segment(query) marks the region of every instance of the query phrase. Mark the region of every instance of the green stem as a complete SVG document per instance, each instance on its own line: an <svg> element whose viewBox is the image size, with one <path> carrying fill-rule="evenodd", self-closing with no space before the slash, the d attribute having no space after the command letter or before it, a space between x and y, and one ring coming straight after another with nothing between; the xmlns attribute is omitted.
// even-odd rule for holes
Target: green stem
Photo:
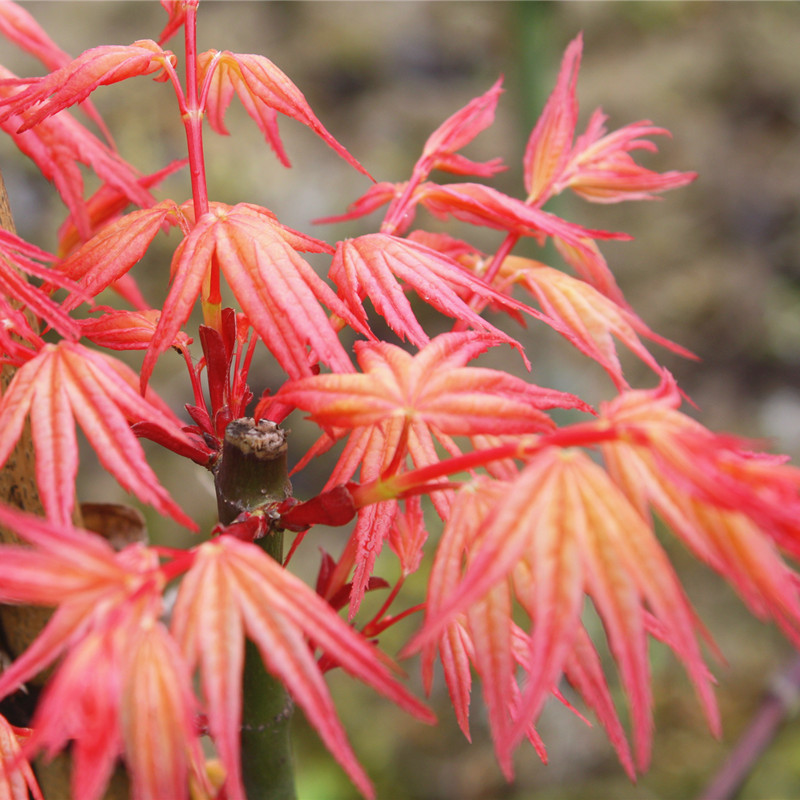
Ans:
<svg viewBox="0 0 800 800"><path fill-rule="evenodd" d="M282 684L266 671L256 647L248 641L246 647L243 687L243 704L241 742L243 775L246 793L251 800L296 800L291 749L290 728L293 704ZM291 495L291 485L288 479L286 432L273 422L262 420L257 423L251 418L242 418L229 424L215 478L220 522L228 525L242 512L254 510L266 504L280 501ZM256 542L271 556L281 563L283 554L283 532L278 530Z"/></svg>

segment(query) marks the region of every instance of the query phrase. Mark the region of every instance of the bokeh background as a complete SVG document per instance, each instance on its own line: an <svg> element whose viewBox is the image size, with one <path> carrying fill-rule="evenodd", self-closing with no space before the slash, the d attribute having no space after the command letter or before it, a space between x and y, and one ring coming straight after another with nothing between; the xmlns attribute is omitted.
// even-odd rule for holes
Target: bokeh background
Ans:
<svg viewBox="0 0 800 800"><path fill-rule="evenodd" d="M767 439L774 450L800 457L800 9L795 3L415 2L227 2L203 2L200 15L199 47L264 53L291 76L327 128L380 180L404 180L427 135L448 115L505 75L505 89L495 123L466 152L478 160L501 155L510 167L494 185L521 197L520 160L527 136L552 86L565 44L583 30L585 51L579 86L583 123L599 104L615 127L644 118L670 129L674 138L659 140L661 153L643 159L651 168L697 170L699 181L656 202L598 206L565 197L554 210L582 225L631 232L635 241L602 246L628 300L653 329L693 350L701 359L695 363L657 352L698 406L695 414L710 427ZM602 734L551 703L540 724L551 762L544 767L529 747L518 751L516 782L507 786L495 764L480 701L474 704L472 745L457 730L441 679L431 699L442 720L436 728L423 728L338 674L331 677L340 711L357 752L385 800L564 800L682 798L698 796L754 713L774 672L791 657L791 648L773 628L754 621L730 590L676 546L668 545L693 600L730 664L716 667L725 738L717 743L706 730L688 684L674 660L653 648L656 726L654 765L635 787L627 782ZM211 199L266 204L286 224L331 240L365 231L370 223L314 227L309 220L339 212L369 185L301 125L287 120L281 126L293 169L281 168L235 101L228 116L232 138L207 137ZM182 130L167 86L139 79L94 94L124 156L147 173L183 154ZM165 16L158 2L62 2L26 2L25 7L73 54L96 45L158 37ZM2 138L0 160L20 232L43 247L52 247L64 212L53 192ZM600 400L613 394L607 378L557 338L536 326L522 333L538 381ZM800 725L794 721L783 729L742 790L741 797L772 799L800 797ZM300 800L350 800L356 793L301 719L297 721ZM204 475L188 478L170 460L161 467L166 485L211 525L215 503ZM152 303L160 301L173 240L150 253L137 272ZM188 386L177 364L161 366L155 382L166 396L187 399ZM84 477L83 500L117 498L116 484L95 469ZM41 74L37 63L0 41L0 61L23 75ZM317 545L336 550L343 534L322 531L299 569L314 572ZM164 185L160 197L188 198L188 178L181 174ZM631 359L623 362L634 385L652 386L652 375ZM280 382L265 358L259 363L264 387ZM164 535L161 520L148 519L155 536ZM381 566L390 577L396 567L389 557ZM498 240L488 233L482 242L488 250ZM303 442L302 420L291 421ZM300 481L297 494L315 488Z"/></svg>

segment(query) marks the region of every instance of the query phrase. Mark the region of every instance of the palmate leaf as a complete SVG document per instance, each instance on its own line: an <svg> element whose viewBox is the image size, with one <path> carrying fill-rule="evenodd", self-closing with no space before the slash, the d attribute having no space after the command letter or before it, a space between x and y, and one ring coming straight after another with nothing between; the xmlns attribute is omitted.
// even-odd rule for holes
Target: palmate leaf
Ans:
<svg viewBox="0 0 800 800"><path fill-rule="evenodd" d="M713 433L679 411L680 397L671 376L667 376L656 390L629 392L603 407L602 418L620 431L620 438L601 446L611 475L634 505L645 511L651 506L701 560L724 577L754 614L761 618L772 617L794 644L800 647L800 598L797 591L797 573L782 558L780 549L796 558L800 555L798 524L800 472L794 467L745 449L740 441Z"/></svg>
<svg viewBox="0 0 800 800"><path fill-rule="evenodd" d="M72 788L80 787L84 797L98 797L107 779L119 750L119 734L113 723L116 692L109 693L115 664L107 664L110 653L100 636L92 636L92 617L107 614L109 606L119 605L138 582L116 559L110 545L99 537L59 524L60 530L50 522L2 507L0 519L33 547L4 547L0 564L3 601L59 607L30 647L0 677L0 696L5 696L66 652L71 652L43 697L37 713L35 746L48 749L50 756L63 747L70 738L78 738ZM97 693L93 703L66 709L64 704L86 695L81 689L79 675L91 669L93 691ZM92 773L87 773L87 751L94 761ZM82 736L78 726L80 722L87 724Z"/></svg>
<svg viewBox="0 0 800 800"><path fill-rule="evenodd" d="M104 227L58 265L60 271L72 280L80 283L81 293L75 293L66 299L63 306L68 309L76 308L86 296L95 297L106 288L123 278L128 272L144 255L158 232L167 224L178 224L188 231L188 225L176 203L170 199L146 209L133 211Z"/></svg>
<svg viewBox="0 0 800 800"><path fill-rule="evenodd" d="M424 301L442 313L480 330L489 331L500 340L522 350L517 342L482 318L462 298L458 292L473 292L486 300L514 310L523 310L536 317L539 313L495 290L479 278L469 274L450 258L422 244L387 234L377 233L339 242L328 274L337 284L340 296L352 313L364 326L368 322L361 301L368 296L377 311L403 340L407 339L418 347L424 346L430 340L416 317L400 281L412 289Z"/></svg>
<svg viewBox="0 0 800 800"><path fill-rule="evenodd" d="M24 119L15 113L0 123L1 127L12 139L21 152L31 158L46 179L52 182L70 213L81 238L90 239L94 230L83 197L83 177L80 164L88 165L102 181L138 206L145 207L155 204L153 196L140 183L141 177L139 173L67 112L41 120L35 127L19 132ZM18 93L17 87L3 84L5 80L16 81L16 76L0 65L0 97L12 100Z"/></svg>
<svg viewBox="0 0 800 800"><path fill-rule="evenodd" d="M1 2L0 7L0 32L17 46L38 58L50 71L54 71L68 64L72 59L68 53L60 49L27 11L14 2ZM101 130L109 145L114 146L111 135L97 110L89 100L84 100L80 108Z"/></svg>
<svg viewBox="0 0 800 800"><path fill-rule="evenodd" d="M47 118L86 99L92 91L100 86L115 83L139 75L146 75L162 70L166 61L175 62L175 56L150 40L142 40L128 46L100 46L86 51L71 62L41 78L29 79L20 81L29 85L21 91L0 101L0 107L5 106L5 110L0 111L0 123L13 115L22 115L23 121L17 132L22 133Z"/></svg>
<svg viewBox="0 0 800 800"><path fill-rule="evenodd" d="M424 421L433 431L453 435L462 435L540 432L553 429L555 423L540 410L553 407L591 409L574 395L542 388L498 370L465 366L467 362L503 340L491 333L465 332L438 335L414 356L397 346L382 342L356 342L354 349L363 373L318 375L285 383L276 398L312 413L310 418L323 427L355 428L377 424L393 417Z"/></svg>
<svg viewBox="0 0 800 800"><path fill-rule="evenodd" d="M691 678L712 729L718 732L719 722L709 674L701 656L696 634L697 623L672 569L651 528L602 469L581 452L548 448L535 455L481 520L472 520L473 540L464 542L468 551L446 544L450 535L463 538L451 521L465 518L455 509L472 501L469 487L457 495L454 513L445 531L431 578L431 595L442 598L434 605L429 604L425 627L415 642L427 647L490 589L510 578L518 601L532 619L530 653L523 667L528 676L509 737L496 743L501 753L513 749L538 715L559 675L565 671L579 633L582 594L590 596L601 618L631 706L637 767L643 770L648 764L651 739L651 693L646 639L651 626L648 608L658 621L663 638L681 660Z"/></svg>
<svg viewBox="0 0 800 800"><path fill-rule="evenodd" d="M580 34L570 44L565 52L556 85L527 143L524 159L524 179L529 201L538 206L568 188L588 201L602 203L652 199L654 193L686 185L696 179L696 173L674 171L658 173L637 165L629 154L630 150L641 149L655 151L656 147L646 136L670 134L664 129L655 127L647 120L627 125L607 135L604 125L606 117L598 108L591 116L585 133L573 142L578 116L576 88L583 44Z"/></svg>
<svg viewBox="0 0 800 800"><path fill-rule="evenodd" d="M231 800L244 800L239 761L239 734L241 715L241 679L245 633L257 645L265 665L287 688L327 746L365 797L374 797L372 787L351 750L309 643L323 650L334 663L424 721L433 721L430 712L397 682L371 645L349 626L313 590L274 561L258 547L225 535L197 548L195 562L182 581L173 614L172 629L190 665L200 664L202 689L207 707L209 727L227 771L226 793Z"/></svg>
<svg viewBox="0 0 800 800"><path fill-rule="evenodd" d="M536 297L544 313L543 319L582 352L599 363L607 372L619 390L628 389L614 344L614 338L618 339L660 376L662 369L638 337L645 337L687 358L697 358L691 352L656 334L631 310L618 304L587 283L533 260L510 256L505 259L500 269L500 279L508 283L522 286Z"/></svg>
<svg viewBox="0 0 800 800"><path fill-rule="evenodd" d="M146 385L158 356L171 346L181 327L188 318L213 265L218 265L250 323L291 378L310 375L317 360L340 372L352 372L352 364L323 308L322 303L356 330L368 336L368 330L300 255L297 251L326 252L331 249L324 243L281 225L268 210L248 204L232 206L212 204L211 211L202 217L175 251L172 263L172 285L142 369L141 382Z"/></svg>
<svg viewBox="0 0 800 800"><path fill-rule="evenodd" d="M95 534L0 506L0 521L31 546L3 546L0 561L0 601L57 607L37 639L0 675L0 697L4 697L54 662L59 662L38 704L30 747L50 757L72 742L72 797L95 800L102 796L116 759L124 752L135 796L142 800L187 799L189 778L205 788L191 683L186 665L176 645L160 620L165 579L159 571L156 552L136 544L116 553L107 540Z"/></svg>
<svg viewBox="0 0 800 800"><path fill-rule="evenodd" d="M255 54L243 54L213 50L198 55L198 80L201 86L207 86L206 101L206 114L210 125L217 132L224 135L229 134L224 124L224 117L234 93L238 95L247 112L255 122L278 157L285 166L290 165L279 136L277 122L277 112L297 120L312 130L349 164L369 177L369 173L360 164L323 126L311 109L302 93L286 75L266 57Z"/></svg>
<svg viewBox="0 0 800 800"><path fill-rule="evenodd" d="M439 334L415 356L387 342L357 342L354 349L363 373L319 375L285 383L275 400L311 412L309 417L334 435L343 428L353 431L328 484L346 483L359 468L361 483L376 480L393 464L396 470L408 452L417 468L440 461L435 442L452 454L459 453L450 436L507 433L532 433L552 430L556 426L543 410L556 407L590 410L579 398L569 394L547 390L497 370L464 366L468 361L501 342L494 334L483 332ZM377 556L395 518L398 505L393 500L362 509L354 532L359 545L350 609L351 616L358 609ZM437 491L431 497L441 517L447 518L449 499Z"/></svg>
<svg viewBox="0 0 800 800"><path fill-rule="evenodd" d="M78 458L75 422L79 423L103 465L122 486L163 513L192 529L197 526L171 499L147 463L137 438L130 428L130 423L148 422L169 439L189 443L178 420L167 413L165 409L141 396L133 387L138 378L122 363L74 342L62 341L58 345L48 344L36 355L18 369L0 403L0 464L5 463L21 434L25 418L30 414L36 455L36 477L44 508L51 519L67 524L72 516Z"/></svg>

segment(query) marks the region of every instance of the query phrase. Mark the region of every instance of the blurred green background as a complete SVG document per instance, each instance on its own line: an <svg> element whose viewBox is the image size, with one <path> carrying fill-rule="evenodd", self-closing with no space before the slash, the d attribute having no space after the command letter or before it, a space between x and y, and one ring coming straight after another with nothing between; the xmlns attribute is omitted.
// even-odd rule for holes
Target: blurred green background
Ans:
<svg viewBox="0 0 800 800"><path fill-rule="evenodd" d="M702 360L693 364L653 348L698 406L696 414L709 427L767 439L776 450L800 457L800 10L795 3L415 2L227 2L201 5L199 47L264 53L294 79L325 126L380 180L404 180L427 135L448 115L505 75L505 88L495 125L471 144L467 154L479 160L501 155L510 167L494 185L521 197L520 161L526 138L552 86L565 45L582 29L586 48L578 86L583 125L595 106L603 106L612 128L644 118L671 130L673 139L659 138L660 154L642 157L648 167L699 171L699 181L656 202L597 207L566 197L556 211L587 226L631 232L635 241L602 246L628 300L653 329L693 350ZM432 730L415 723L339 674L330 679L355 749L385 800L565 800L683 798L695 796L715 772L758 704L771 673L789 658L791 649L773 627L758 624L719 580L671 546L688 592L730 663L717 668L725 738L716 743L706 730L687 682L673 659L654 647L656 731L653 767L635 787L627 782L600 730L588 728L551 703L539 725L551 762L543 767L529 747L519 749L515 784L506 785L494 761L485 716L476 696L470 746L455 726L441 679L431 697L442 722ZM286 224L330 240L366 231L368 223L315 228L309 220L338 213L369 185L300 124L280 122L293 170L281 168L235 101L228 116L232 138L206 137L210 194L215 201L263 203ZM183 135L168 86L141 78L94 94L124 156L146 173L183 154ZM92 46L158 37L165 16L158 2L26 2L25 3L61 46L74 54ZM0 159L20 232L43 247L52 247L64 211L53 192L2 137ZM554 336L534 326L521 334L534 365L533 379L598 401L614 393L607 378ZM777 800L800 796L800 725L787 725L742 791L741 797ZM300 800L349 800L357 795L301 719L297 722ZM215 504L205 475L190 481L169 459L163 466L164 484L210 525ZM163 295L172 237L153 250L137 273L154 305ZM177 364L162 364L155 385L178 405L188 399L186 380ZM84 478L83 500L119 497L115 483L96 470ZM0 61L22 75L41 74L37 62L0 42ZM332 531L307 544L308 560L299 567L312 576L317 543L335 551L343 535ZM159 197L188 198L188 177L182 174L165 183ZM629 358L626 371L634 385L652 386L652 374ZM281 377L261 360L263 385L277 385ZM392 578L396 565L387 557L380 567ZM489 249L498 239L490 234L480 242ZM303 421L291 419L301 442ZM314 489L300 480L298 495ZM151 515L153 534L164 535Z"/></svg>

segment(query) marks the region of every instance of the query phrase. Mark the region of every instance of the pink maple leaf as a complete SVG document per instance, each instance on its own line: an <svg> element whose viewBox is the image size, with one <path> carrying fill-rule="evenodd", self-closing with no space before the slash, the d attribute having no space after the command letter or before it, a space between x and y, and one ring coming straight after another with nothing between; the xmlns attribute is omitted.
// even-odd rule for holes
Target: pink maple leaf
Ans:
<svg viewBox="0 0 800 800"><path fill-rule="evenodd" d="M330 431L353 430L351 438L326 486L347 482L359 467L362 482L376 479L402 464L407 451L417 467L439 461L434 439L452 453L459 453L450 436L516 432L523 433L553 430L554 422L541 410L553 407L590 409L575 396L541 388L497 370L464 366L467 362L500 341L490 333L442 333L414 356L389 343L357 342L354 349L363 373L318 375L286 383L278 393L275 400L309 411L311 419ZM358 608L375 560L395 518L396 500L359 510L359 520L353 535L359 543L351 605L351 616ZM446 517L449 501L436 492L432 495L439 514Z"/></svg>
<svg viewBox="0 0 800 800"><path fill-rule="evenodd" d="M106 45L87 50L75 59L42 78L24 79L20 81L29 85L21 91L0 100L0 108L5 107L0 113L0 123L14 115L21 115L23 121L17 132L21 133L38 124L43 120L73 105L81 102L100 86L112 84L139 75L146 75L162 70L167 63L175 64L175 56L151 40L140 40L129 46Z"/></svg>
<svg viewBox="0 0 800 800"><path fill-rule="evenodd" d="M629 308L619 305L587 283L533 260L510 256L504 260L499 273L500 279L507 284L523 286L537 298L544 314L543 319L582 352L599 363L606 371L620 390L628 388L622 372L613 339L617 338L660 376L662 369L642 343L639 336L645 337L687 358L696 358L691 352L656 334Z"/></svg>
<svg viewBox="0 0 800 800"><path fill-rule="evenodd" d="M190 666L199 665L210 730L227 771L226 792L230 800L245 800L239 763L239 733L241 717L240 683L243 665L245 635L256 644L267 670L278 678L287 688L327 746L365 797L374 797L369 780L355 758L341 726L320 669L309 646L321 648L334 663L424 721L433 721L430 712L395 680L372 646L350 627L316 593L254 545L224 535L198 547L193 565L182 581L173 614L172 629Z"/></svg>
<svg viewBox="0 0 800 800"><path fill-rule="evenodd" d="M369 173L323 126L311 109L302 93L286 75L266 57L255 54L242 54L212 50L198 55L198 82L204 87L205 107L209 123L216 132L225 135L229 134L224 124L224 117L234 93L238 95L248 114L254 120L283 165L290 166L279 136L277 122L277 112L297 120L312 130L349 164L369 177Z"/></svg>
<svg viewBox="0 0 800 800"><path fill-rule="evenodd" d="M70 520L73 509L78 456L75 422L79 423L104 466L125 489L191 529L197 526L171 499L147 463L130 423L147 421L171 441L189 443L177 419L167 413L166 408L144 398L134 388L139 378L122 363L74 342L63 341L56 345L48 344L18 369L0 402L0 464L5 463L21 434L25 418L30 415L36 456L36 477L43 504L49 517L65 524Z"/></svg>
<svg viewBox="0 0 800 800"><path fill-rule="evenodd" d="M780 548L795 558L799 556L798 535L800 471L774 457L751 453L733 438L713 433L679 411L680 396L673 380L667 373L658 389L628 392L602 407L601 418L620 432L619 438L602 445L603 455L616 482L642 514L652 507L697 556L729 581L755 616L771 616L795 645L800 644L800 600L797 593L797 574L781 557Z"/></svg>
<svg viewBox="0 0 800 800"><path fill-rule="evenodd" d="M0 796L9 800L28 800L31 796L36 800L44 800L31 767L24 755L22 745L30 738L31 730L12 727L5 718L0 714Z"/></svg>
<svg viewBox="0 0 800 800"><path fill-rule="evenodd" d="M195 704L187 667L159 617L163 611L161 597L166 580L158 569L158 555L136 544L116 554L103 538L67 524L56 524L0 505L0 521L33 547L3 546L0 562L0 598L5 602L58 607L43 630L26 651L0 675L0 696L5 696L62 656L35 712L34 733L26 747L51 757L73 740L72 795L87 800L97 800L102 794L117 758L125 752L136 796L148 800L188 798L188 773L204 787L201 752L193 714Z"/></svg>
<svg viewBox="0 0 800 800"><path fill-rule="evenodd" d="M516 598L531 618L530 649L524 668L528 679L511 722L500 727L496 742L502 765L534 719L565 667L580 627L583 594L590 596L602 620L631 708L637 766L644 770L648 764L651 740L651 692L646 642L653 613L662 637L680 658L692 680L712 729L718 732L719 720L708 673L696 637L697 622L675 575L650 526L602 469L581 452L548 448L533 456L494 505L490 504L481 521L473 523L474 538L464 550L445 545L449 536L462 536L454 525L446 527L429 591L441 600L429 605L426 625L418 642L424 642L460 613L468 613L486 592L510 579ZM470 502L470 488L460 491L455 503ZM442 569L451 577L442 583Z"/></svg>
<svg viewBox="0 0 800 800"><path fill-rule="evenodd" d="M0 123L0 128L9 134L20 151L32 159L45 178L53 182L63 201L69 210L81 237L86 240L92 236L92 226L83 196L83 178L79 164L87 164L100 179L137 205L147 207L155 202L153 197L139 182L141 176L115 152L102 142L67 112L41 120L35 127L19 132L24 120L19 115L13 114ZM0 66L0 97L10 101L19 94L17 86L6 85L6 80L18 81L14 74Z"/></svg>
<svg viewBox="0 0 800 800"><path fill-rule="evenodd" d="M86 296L95 297L106 288L123 278L128 272L144 255L155 236L166 224L178 224L188 232L188 222L175 202L167 199L146 209L133 211L101 228L98 232L59 264L59 271L72 280L80 283L81 291L67 298L63 305L67 309L75 308Z"/></svg>
<svg viewBox="0 0 800 800"><path fill-rule="evenodd" d="M172 262L172 285L163 307L162 314L142 368L141 381L145 386L158 356L172 345L176 335L189 316L198 296L206 297L204 286L212 269L219 269L226 279L250 323L291 378L310 374L317 359L340 372L352 371L352 364L320 302L360 333L369 333L364 325L300 255L298 251L329 252L329 245L280 224L268 210L246 204L231 206L212 204L211 210L199 220L176 250Z"/></svg>
<svg viewBox="0 0 800 800"><path fill-rule="evenodd" d="M629 153L637 148L652 151L657 148L650 140L642 137L670 134L664 129L655 127L648 121L635 122L607 135L604 124L606 118L598 108L592 115L585 133L573 143L578 115L576 85L583 43L580 35L567 47L556 84L527 143L524 159L524 173L528 202L539 206L568 187L588 201L612 203L628 200L653 199L653 194L688 184L696 178L696 173L674 171L658 173L636 164Z"/></svg>
<svg viewBox="0 0 800 800"><path fill-rule="evenodd" d="M458 292L472 292L505 308L521 309L535 316L537 312L511 299L460 267L455 261L424 245L384 233L366 235L339 243L329 273L339 289L339 295L363 325L368 321L361 301L368 296L377 310L400 337L422 348L430 339L422 328L399 281L412 288L419 297L442 313L478 329L490 332L501 340L523 350L513 339L497 329L475 312Z"/></svg>

